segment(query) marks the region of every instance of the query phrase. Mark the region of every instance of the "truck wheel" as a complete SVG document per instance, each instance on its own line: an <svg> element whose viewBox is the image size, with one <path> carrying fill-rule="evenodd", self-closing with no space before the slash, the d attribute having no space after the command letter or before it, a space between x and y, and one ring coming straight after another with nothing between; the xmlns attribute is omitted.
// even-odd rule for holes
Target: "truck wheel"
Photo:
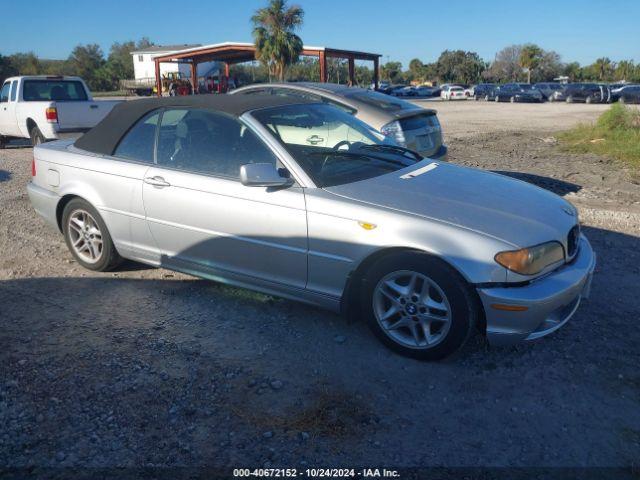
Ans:
<svg viewBox="0 0 640 480"><path fill-rule="evenodd" d="M65 206L62 217L62 228L67 246L79 264L90 270L103 272L113 270L123 261L115 247L105 224L96 209L83 199L75 198Z"/></svg>
<svg viewBox="0 0 640 480"><path fill-rule="evenodd" d="M37 126L34 126L31 131L30 134L31 143L34 147L45 142L45 140L42 134Z"/></svg>
<svg viewBox="0 0 640 480"><path fill-rule="evenodd" d="M389 348L405 356L428 361L440 360L454 353L464 345L473 331L478 315L477 304L469 287L457 271L438 258L418 253L402 252L385 256L364 275L361 301L361 312L375 335Z"/></svg>

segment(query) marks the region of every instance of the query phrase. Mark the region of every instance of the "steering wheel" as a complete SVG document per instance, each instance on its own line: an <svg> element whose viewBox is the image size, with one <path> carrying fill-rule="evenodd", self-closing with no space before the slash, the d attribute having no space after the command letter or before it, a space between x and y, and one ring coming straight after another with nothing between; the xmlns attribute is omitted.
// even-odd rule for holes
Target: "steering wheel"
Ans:
<svg viewBox="0 0 640 480"><path fill-rule="evenodd" d="M342 140L335 145L333 146L333 150L339 150L340 148L341 147L346 145L348 148L351 144L352 143L347 140Z"/></svg>

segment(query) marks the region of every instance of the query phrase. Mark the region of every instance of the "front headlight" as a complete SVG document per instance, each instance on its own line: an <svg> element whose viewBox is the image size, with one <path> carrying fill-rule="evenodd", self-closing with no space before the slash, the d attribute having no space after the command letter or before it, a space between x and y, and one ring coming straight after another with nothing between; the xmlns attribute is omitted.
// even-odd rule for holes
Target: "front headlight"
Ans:
<svg viewBox="0 0 640 480"><path fill-rule="evenodd" d="M494 259L499 264L510 270L523 275L534 275L542 271L549 266L553 264L564 260L564 251L562 245L558 242L553 241L543 244L518 250L501 252L495 255Z"/></svg>

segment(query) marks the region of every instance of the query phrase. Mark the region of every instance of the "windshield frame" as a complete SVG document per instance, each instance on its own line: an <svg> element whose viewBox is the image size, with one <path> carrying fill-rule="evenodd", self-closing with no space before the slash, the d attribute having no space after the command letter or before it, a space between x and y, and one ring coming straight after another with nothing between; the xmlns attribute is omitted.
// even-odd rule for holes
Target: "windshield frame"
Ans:
<svg viewBox="0 0 640 480"><path fill-rule="evenodd" d="M373 127L333 106L323 103L300 104L292 103L291 105L276 107L268 107L250 111L245 113L240 117L274 152L281 160L283 164L290 172L302 188L327 188L334 185L322 185L315 181L307 172L282 140L278 138L273 132L256 117L257 113L267 110L283 108L291 106L304 106L317 105L327 108L334 108L351 120L361 124L373 133L376 138L381 137L379 145L388 145L395 146L394 142L387 142L388 137L385 137ZM366 176L360 179L337 184L338 185L343 185L372 178L386 174L382 172L380 175ZM376 159L374 154L368 155L378 161L384 162L389 160L378 157ZM395 152L394 156L402 158L406 161L408 157ZM407 165L396 169L395 171L399 171L413 165ZM421 156L419 160L414 160L414 164L417 164L424 160ZM387 154L391 155L391 151Z"/></svg>

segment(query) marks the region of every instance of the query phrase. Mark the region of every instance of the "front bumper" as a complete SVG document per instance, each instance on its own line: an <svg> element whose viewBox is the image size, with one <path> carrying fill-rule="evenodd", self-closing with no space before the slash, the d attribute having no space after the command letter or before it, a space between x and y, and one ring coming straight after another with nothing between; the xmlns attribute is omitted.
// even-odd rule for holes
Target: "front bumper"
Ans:
<svg viewBox="0 0 640 480"><path fill-rule="evenodd" d="M581 235L579 251L572 262L561 267L548 275L523 286L491 288L481 288L477 290L485 310L487 338L492 345L509 345L525 340L533 340L549 334L562 327L576 311L582 299L588 297L592 278L596 263L596 256L587 238ZM511 311L493 308L497 304L528 308L523 311Z"/></svg>

